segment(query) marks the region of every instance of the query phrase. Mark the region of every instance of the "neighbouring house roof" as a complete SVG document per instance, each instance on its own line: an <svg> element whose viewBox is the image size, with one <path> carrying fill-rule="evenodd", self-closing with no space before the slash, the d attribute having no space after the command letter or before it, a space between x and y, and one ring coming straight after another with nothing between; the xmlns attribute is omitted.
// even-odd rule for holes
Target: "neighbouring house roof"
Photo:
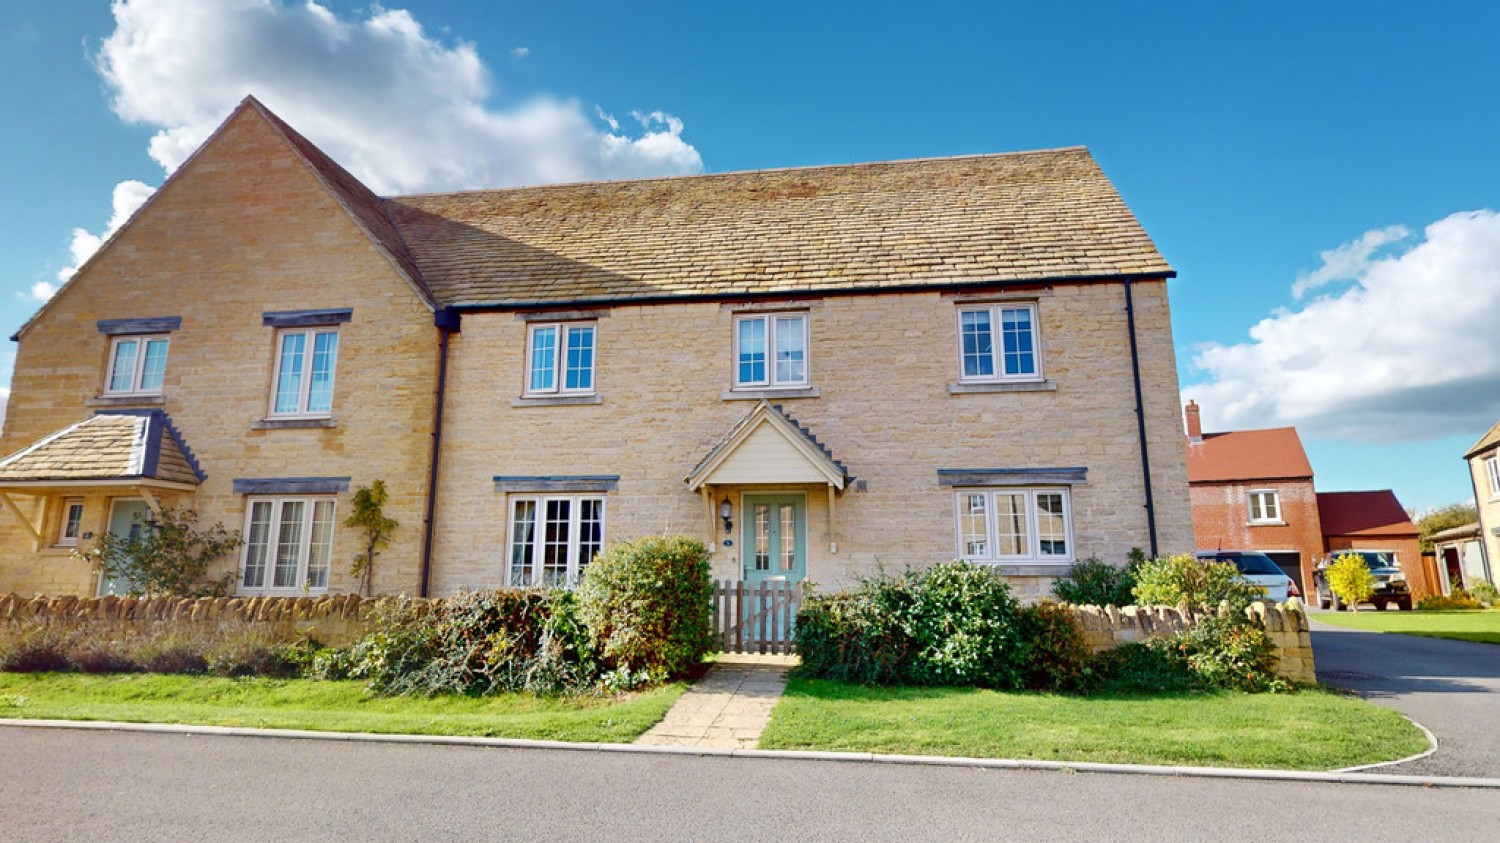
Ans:
<svg viewBox="0 0 1500 843"><path fill-rule="evenodd" d="M1283 479L1312 479L1313 471L1294 427L1212 433L1205 434L1201 442L1190 442L1187 447L1188 482L1226 482Z"/></svg>
<svg viewBox="0 0 1500 843"><path fill-rule="evenodd" d="M1469 459L1485 451L1500 445L1500 422L1497 422L1483 437L1465 453L1465 459Z"/></svg>
<svg viewBox="0 0 1500 843"><path fill-rule="evenodd" d="M151 480L177 484L199 485L205 478L192 455L164 412L160 410L105 411L55 432L0 460L0 487L110 481L127 483Z"/></svg>
<svg viewBox="0 0 1500 843"><path fill-rule="evenodd" d="M518 305L688 297L812 293L1036 280L1169 275L1174 274L1086 148L1073 148L1028 152L387 198L385 206L436 298L448 305Z"/></svg>
<svg viewBox="0 0 1500 843"><path fill-rule="evenodd" d="M1418 530L1391 490L1370 490L1372 491L1317 492L1318 512L1323 534L1327 536L1378 536L1415 538L1418 534Z"/></svg>
<svg viewBox="0 0 1500 843"><path fill-rule="evenodd" d="M849 479L848 471L810 431L784 412L779 405L772 405L762 399L713 446L685 479L692 491L711 484L798 483L806 482L825 483L843 490Z"/></svg>
<svg viewBox="0 0 1500 843"><path fill-rule="evenodd" d="M1481 532L1480 525L1477 521L1435 532L1428 537L1435 544L1439 544L1457 540L1478 538Z"/></svg>

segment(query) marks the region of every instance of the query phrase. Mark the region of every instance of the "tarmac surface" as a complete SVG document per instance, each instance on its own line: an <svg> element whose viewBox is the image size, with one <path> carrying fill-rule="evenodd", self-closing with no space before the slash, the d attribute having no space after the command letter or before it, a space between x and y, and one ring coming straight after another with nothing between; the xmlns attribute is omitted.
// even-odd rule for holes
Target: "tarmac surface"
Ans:
<svg viewBox="0 0 1500 843"><path fill-rule="evenodd" d="M1427 776L1500 778L1500 645L1355 630L1319 623L1316 612L1310 614L1315 665L1320 682L1356 692L1373 703L1395 709L1428 728L1438 741L1437 751L1428 757L1378 768L1380 773Z"/></svg>

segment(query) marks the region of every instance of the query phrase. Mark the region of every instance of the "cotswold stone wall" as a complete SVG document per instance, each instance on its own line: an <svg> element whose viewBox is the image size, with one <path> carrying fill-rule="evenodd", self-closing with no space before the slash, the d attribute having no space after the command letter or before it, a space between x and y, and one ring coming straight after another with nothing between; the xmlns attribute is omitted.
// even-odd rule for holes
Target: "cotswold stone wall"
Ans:
<svg viewBox="0 0 1500 843"><path fill-rule="evenodd" d="M1155 636L1168 636L1178 633L1210 615L1187 607L1145 606L1113 607L1065 605L1078 620L1092 651L1109 649L1126 642L1139 641ZM1290 601L1280 604L1254 603L1246 609L1247 615L1259 619L1276 648L1278 675L1291 682L1312 684L1316 681L1309 621L1299 602Z"/></svg>
<svg viewBox="0 0 1500 843"><path fill-rule="evenodd" d="M161 596L136 598L109 596L93 598L39 596L30 598L12 594L0 597L0 623L35 619L118 624L123 627L140 626L166 621L214 626L233 623L257 625L290 639L307 635L328 646L346 646L366 634L373 608L396 598L361 598L353 594L317 597L191 598ZM416 600L419 605L428 605L433 601Z"/></svg>

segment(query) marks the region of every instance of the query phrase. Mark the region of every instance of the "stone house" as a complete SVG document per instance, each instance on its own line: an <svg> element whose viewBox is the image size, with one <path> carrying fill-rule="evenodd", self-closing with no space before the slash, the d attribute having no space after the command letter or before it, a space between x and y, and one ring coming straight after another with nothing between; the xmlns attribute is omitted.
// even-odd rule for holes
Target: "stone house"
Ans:
<svg viewBox="0 0 1500 843"><path fill-rule="evenodd" d="M1024 594L1040 594L1073 560L1093 556L1122 563L1133 546L1160 553L1188 550L1192 537L1166 284L1173 273L1085 148L927 160L381 198L252 98L246 101L16 336L19 346L0 463L0 591L90 594L124 585L103 582L73 553L105 531L128 532L163 506L192 505L201 519L244 531L236 578L239 594L297 594L349 590L357 537L343 525L353 490L383 478L400 528L375 568L375 591L426 593L574 580L604 542L670 530L709 542L718 578L807 580L827 589L858 577L961 557L998 565Z"/></svg>
<svg viewBox="0 0 1500 843"><path fill-rule="evenodd" d="M1203 433L1199 406L1190 400L1185 409L1187 439L1186 450L1196 548L1208 550L1231 549L1265 551L1306 595L1314 569L1325 550L1312 468L1294 427Z"/></svg>

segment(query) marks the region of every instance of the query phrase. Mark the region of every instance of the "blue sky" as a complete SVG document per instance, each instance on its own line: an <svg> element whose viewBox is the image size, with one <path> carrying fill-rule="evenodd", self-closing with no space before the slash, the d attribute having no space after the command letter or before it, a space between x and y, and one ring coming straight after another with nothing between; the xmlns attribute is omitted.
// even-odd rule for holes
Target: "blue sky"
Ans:
<svg viewBox="0 0 1500 843"><path fill-rule="evenodd" d="M729 3L327 2L315 7L281 0L131 0L122 3L0 1L0 257L0 324L17 328L67 272L247 93L253 93L378 190L393 192L980 153L1087 144L1176 270L1170 291L1181 381L1211 430L1297 425L1323 490L1393 488L1406 506L1428 507L1473 497L1460 455L1500 414L1500 63L1493 61L1500 3L1219 3ZM0 382L9 382L9 354L0 359Z"/></svg>

